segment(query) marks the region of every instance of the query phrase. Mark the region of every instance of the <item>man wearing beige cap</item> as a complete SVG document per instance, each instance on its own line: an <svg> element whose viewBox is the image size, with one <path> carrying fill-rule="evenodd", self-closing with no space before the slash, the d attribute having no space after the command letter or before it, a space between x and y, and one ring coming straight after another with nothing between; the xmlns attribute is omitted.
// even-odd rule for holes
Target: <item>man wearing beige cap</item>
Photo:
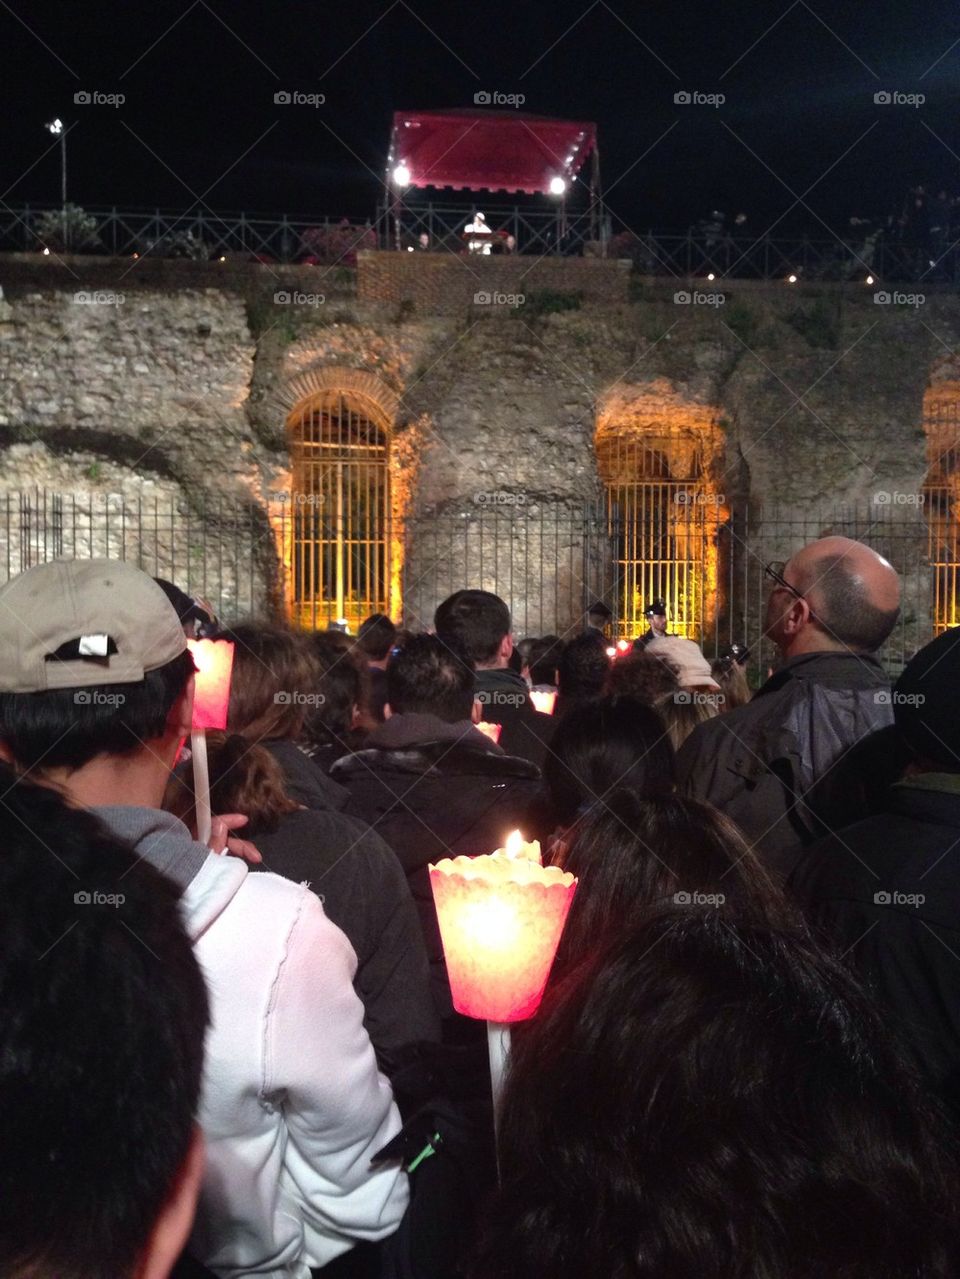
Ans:
<svg viewBox="0 0 960 1279"><path fill-rule="evenodd" d="M249 875L244 860L217 855L193 841L184 825L159 809L168 775L191 724L194 668L181 624L163 591L145 574L121 561L57 561L36 567L0 588L0 753L20 771L61 791L72 805L93 811L107 827L180 887L182 914L210 989L211 1013L200 1115L209 1153L191 1251L220 1275L302 1279L350 1249L357 1239L380 1240L395 1231L409 1199L406 1178L396 1162L371 1168L371 1159L399 1130L399 1118L363 1024L363 1009L352 988L357 956L308 888L269 874ZM88 893L78 893L77 910L92 909Z"/></svg>
<svg viewBox="0 0 960 1279"><path fill-rule="evenodd" d="M899 615L899 578L894 568L871 548L845 537L828 537L806 546L785 564L766 565L770 586L765 629L780 651L781 665L750 702L697 727L683 745L677 757L678 779L686 793L710 802L739 824L772 869L782 872L792 863L795 848L868 813L888 780L886 740L879 732L893 724L889 681L875 653L891 633Z"/></svg>

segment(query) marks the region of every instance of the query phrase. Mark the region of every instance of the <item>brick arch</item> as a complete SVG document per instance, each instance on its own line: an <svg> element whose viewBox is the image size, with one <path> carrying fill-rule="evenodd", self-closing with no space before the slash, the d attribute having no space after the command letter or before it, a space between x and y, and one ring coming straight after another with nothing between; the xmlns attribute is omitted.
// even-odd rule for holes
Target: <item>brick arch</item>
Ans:
<svg viewBox="0 0 960 1279"><path fill-rule="evenodd" d="M311 369L292 378L278 392L275 400L287 418L313 398L324 392L338 392L353 398L379 427L389 433L393 429L399 411L399 397L374 374L361 370L335 366L325 366Z"/></svg>

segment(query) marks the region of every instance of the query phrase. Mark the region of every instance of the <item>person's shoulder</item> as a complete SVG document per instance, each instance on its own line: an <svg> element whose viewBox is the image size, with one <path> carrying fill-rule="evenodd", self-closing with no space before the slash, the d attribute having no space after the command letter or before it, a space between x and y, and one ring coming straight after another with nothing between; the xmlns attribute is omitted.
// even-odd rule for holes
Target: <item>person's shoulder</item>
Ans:
<svg viewBox="0 0 960 1279"><path fill-rule="evenodd" d="M760 718L755 701L743 705L712 717L697 725L680 748L681 753L687 751L688 745L692 744L690 754L707 742L714 744L728 737L735 738L743 732L746 727Z"/></svg>

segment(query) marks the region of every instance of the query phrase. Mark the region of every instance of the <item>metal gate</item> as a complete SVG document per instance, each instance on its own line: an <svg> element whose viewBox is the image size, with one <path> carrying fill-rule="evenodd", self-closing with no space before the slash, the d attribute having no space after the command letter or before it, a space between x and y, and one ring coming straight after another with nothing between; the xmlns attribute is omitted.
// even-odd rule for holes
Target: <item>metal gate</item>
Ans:
<svg viewBox="0 0 960 1279"><path fill-rule="evenodd" d="M289 422L292 469L291 507L293 530L292 544L293 620L305 628L322 629L331 621L346 621L353 632L371 612L389 612L390 550L390 513L387 433L342 393L329 390L295 411Z"/></svg>
<svg viewBox="0 0 960 1279"><path fill-rule="evenodd" d="M665 601L671 633L697 639L704 625L713 529L718 509L707 480L702 449L693 434L656 432L640 437L609 436L598 441L597 454L599 472L606 485L608 505L608 534L612 545L616 592L617 638L632 638L648 629L643 610L656 598Z"/></svg>
<svg viewBox="0 0 960 1279"><path fill-rule="evenodd" d="M959 623L960 617L958 609L958 576L960 569L960 447L960 407L956 401L931 400L925 404L924 425L927 438L928 469L922 491L923 507L926 515L928 535L928 555L932 571L932 617L935 635Z"/></svg>

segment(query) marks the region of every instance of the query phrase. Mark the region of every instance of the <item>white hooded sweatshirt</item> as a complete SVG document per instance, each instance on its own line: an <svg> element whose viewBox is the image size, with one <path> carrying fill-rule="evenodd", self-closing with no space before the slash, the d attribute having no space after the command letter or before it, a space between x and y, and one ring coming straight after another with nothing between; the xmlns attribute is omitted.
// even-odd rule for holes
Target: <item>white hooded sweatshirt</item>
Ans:
<svg viewBox="0 0 960 1279"><path fill-rule="evenodd" d="M363 1024L363 1008L352 987L357 960L347 937L325 917L320 900L308 889L271 874L250 874L240 859L213 855L191 840L185 826L168 814L153 809L113 807L94 810L113 832L132 843L141 855L181 884L184 918L207 982L211 1006L199 1119L207 1144L207 1162L190 1252L225 1279L256 1275L268 1279L309 1279L310 1268L323 1266L361 1240L380 1240L395 1231L409 1201L407 1179L397 1162L371 1168L371 1157L396 1134L401 1124L388 1081L377 1070L374 1052Z"/></svg>

